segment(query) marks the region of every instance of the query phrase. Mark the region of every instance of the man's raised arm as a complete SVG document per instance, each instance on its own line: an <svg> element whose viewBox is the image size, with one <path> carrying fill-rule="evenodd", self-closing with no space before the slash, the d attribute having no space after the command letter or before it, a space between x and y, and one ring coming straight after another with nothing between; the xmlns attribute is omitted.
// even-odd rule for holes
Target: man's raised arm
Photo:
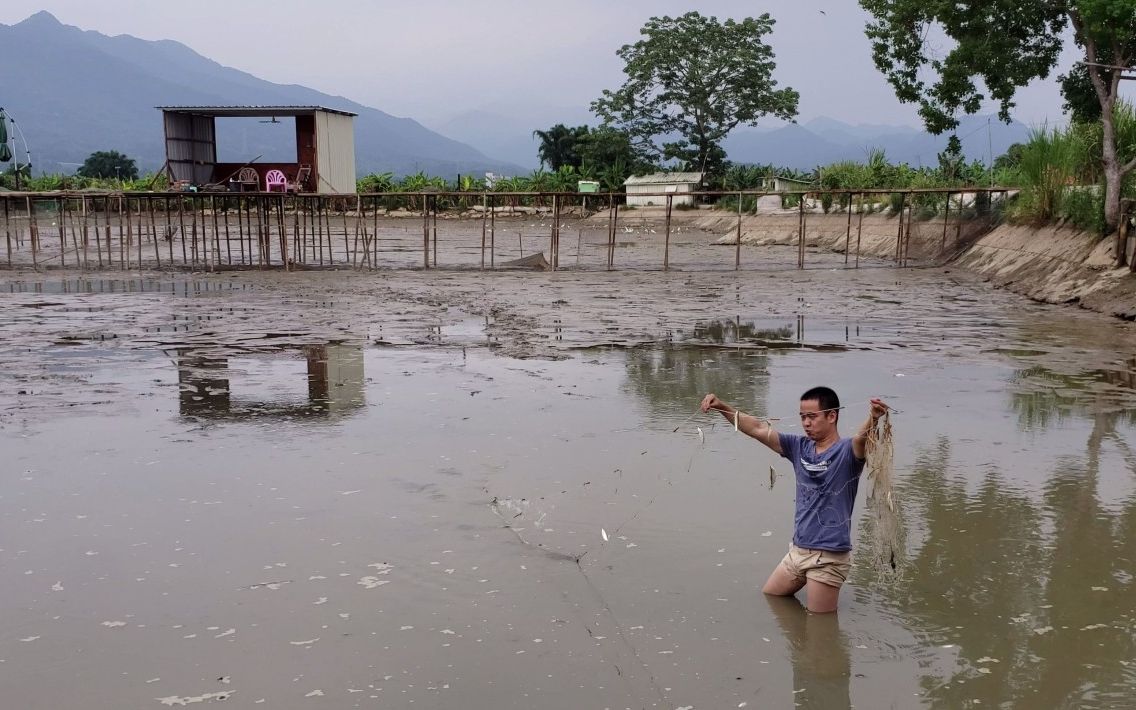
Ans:
<svg viewBox="0 0 1136 710"><path fill-rule="evenodd" d="M738 430L757 440L778 454L782 453L779 436L768 421L744 414L722 401L715 394L707 394L701 404L701 408L704 413L714 410L719 411L731 425L735 425Z"/></svg>

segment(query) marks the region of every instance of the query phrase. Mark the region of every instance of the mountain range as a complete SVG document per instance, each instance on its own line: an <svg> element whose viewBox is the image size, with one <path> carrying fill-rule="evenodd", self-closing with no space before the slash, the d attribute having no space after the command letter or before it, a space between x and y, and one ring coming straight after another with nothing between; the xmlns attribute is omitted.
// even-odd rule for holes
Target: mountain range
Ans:
<svg viewBox="0 0 1136 710"><path fill-rule="evenodd" d="M31 150L35 172L70 172L95 150L116 150L135 158L142 170L158 170L165 161L159 105L318 105L355 112L357 169L362 173L377 172L412 173L420 170L433 174L480 173L488 170L513 174L522 168L490 157L471 146L429 130L415 120L397 117L342 97L329 95L298 85L275 84L215 62L174 41L148 41L125 35L111 36L62 24L52 14L42 11L15 25L0 25L0 47L5 48L0 78L0 103L18 121ZM281 119L281 125L263 125L254 120L231 119L218 127L219 158L242 162L263 154L265 161L287 153L285 159L294 161L294 134L291 119Z"/></svg>
<svg viewBox="0 0 1136 710"><path fill-rule="evenodd" d="M0 44L5 50L0 76L0 102L20 124L31 149L36 172L72 172L92 151L117 150L135 158L143 172L160 169L165 159L159 105L318 105L355 112L357 169L361 172L426 173L449 176L461 173L525 173L539 166L533 131L561 122L570 125L593 123L587 105L560 106L520 98L512 104L462 110L447 118L436 118L429 125L298 85L276 84L218 63L175 41L148 41L125 35L111 36L66 25L44 11L14 25L0 25ZM948 140L911 126L857 125L823 117L804 122L736 129L723 143L731 161L738 163L769 164L805 170L840 160L863 160L871 148L882 148L891 161L933 166ZM219 158L239 163L260 156L266 161L294 161L294 135L291 118L259 124L255 119L218 119ZM984 115L966 118L958 131L967 158L985 160L1028 138L1029 128L1017 122L1008 125Z"/></svg>

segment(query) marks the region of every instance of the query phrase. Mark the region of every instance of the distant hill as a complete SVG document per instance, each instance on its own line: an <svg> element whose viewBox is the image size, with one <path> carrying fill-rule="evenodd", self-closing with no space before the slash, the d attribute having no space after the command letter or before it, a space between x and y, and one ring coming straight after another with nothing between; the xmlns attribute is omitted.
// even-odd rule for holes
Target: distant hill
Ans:
<svg viewBox="0 0 1136 710"><path fill-rule="evenodd" d="M772 129L737 129L722 144L732 161L740 163L770 164L804 170L842 160L863 161L871 149L883 149L890 161L918 166L934 166L938 164L937 155L946 148L950 134L935 136L911 126L851 125L824 116L802 124L792 124ZM964 155L970 160L988 161L991 152L994 158L1004 153L1012 143L1028 141L1030 129L1017 121L1006 125L994 116L970 116L963 119L957 133L962 143Z"/></svg>
<svg viewBox="0 0 1136 710"><path fill-rule="evenodd" d="M871 148L882 148L892 162L906 162L912 165L937 165L937 155L945 149L949 135L933 136L916 127L899 125L854 125L824 116L799 124L777 124L735 129L723 143L730 160L738 163L769 164L804 170L842 160L864 160ZM527 113L520 108L504 113L482 110L470 111L434 126L437 130L473 145L482 150L528 168L535 168L539 162L536 155L538 143L532 137L533 128L545 129L558 122L574 125L598 123L594 117L590 121L582 110L568 111L561 120L545 111ZM958 132L967 158L987 161L991 146L995 157L1003 154L1012 143L1028 140L1029 129L1021 123L1004 124L995 117L974 116L964 118ZM988 117L990 134L988 143Z"/></svg>
<svg viewBox="0 0 1136 710"><path fill-rule="evenodd" d="M412 119L396 117L349 100L296 85L275 84L219 64L174 41L146 41L126 35L110 36L65 25L45 11L14 25L0 25L0 47L4 47L0 82L0 104L11 112L26 135L36 171L70 172L94 150L117 150L135 158L143 170L157 170L165 162L160 113L153 108L160 105L321 105L355 112L357 168L361 173L390 171L400 175L421 171L442 175L491 171L516 174L522 167L488 157L475 148L433 132ZM228 120L219 129L219 156L241 162L257 155L294 157L294 137L289 119L282 125L264 125L252 120Z"/></svg>

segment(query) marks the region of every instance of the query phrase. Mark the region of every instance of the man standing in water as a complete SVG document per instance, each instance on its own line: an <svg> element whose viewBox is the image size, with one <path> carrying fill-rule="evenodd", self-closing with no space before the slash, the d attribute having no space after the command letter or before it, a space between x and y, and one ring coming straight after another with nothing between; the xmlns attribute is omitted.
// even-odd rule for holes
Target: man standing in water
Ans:
<svg viewBox="0 0 1136 710"><path fill-rule="evenodd" d="M839 592L849 573L851 560L851 519L860 476L865 464L867 437L888 407L879 399L871 399L869 416L852 438L840 438L837 427L841 408L837 394L828 387L816 387L804 392L800 402L800 418L805 435L779 434L768 421L741 413L712 394L707 394L700 405L703 412L717 410L741 431L792 462L796 480L796 504L793 539L788 553L770 575L763 588L765 595L792 596L805 587L808 611L827 614L837 609Z"/></svg>

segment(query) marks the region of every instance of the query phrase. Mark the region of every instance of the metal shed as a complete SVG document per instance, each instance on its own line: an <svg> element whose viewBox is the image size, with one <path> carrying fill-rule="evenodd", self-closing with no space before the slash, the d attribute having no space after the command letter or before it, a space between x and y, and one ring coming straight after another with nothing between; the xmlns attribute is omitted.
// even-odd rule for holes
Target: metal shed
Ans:
<svg viewBox="0 0 1136 710"><path fill-rule="evenodd" d="M703 173L699 172L685 172L667 173L661 172L643 176L635 176L625 179L624 185L627 196L627 204L631 206L641 206L664 205L666 201L666 196L659 196L660 193L675 193L672 205L694 205L693 195L685 194L701 190Z"/></svg>
<svg viewBox="0 0 1136 710"><path fill-rule="evenodd" d="M316 106L160 106L163 116L167 171L171 181L194 185L223 184L235 180L243 167L256 170L259 190L266 189L266 174L273 169L284 173L290 189L301 192L342 194L356 192L356 176L353 121L355 113ZM292 163L258 163L246 164L217 162L216 121L217 117L234 118L294 118L296 134L296 161Z"/></svg>

